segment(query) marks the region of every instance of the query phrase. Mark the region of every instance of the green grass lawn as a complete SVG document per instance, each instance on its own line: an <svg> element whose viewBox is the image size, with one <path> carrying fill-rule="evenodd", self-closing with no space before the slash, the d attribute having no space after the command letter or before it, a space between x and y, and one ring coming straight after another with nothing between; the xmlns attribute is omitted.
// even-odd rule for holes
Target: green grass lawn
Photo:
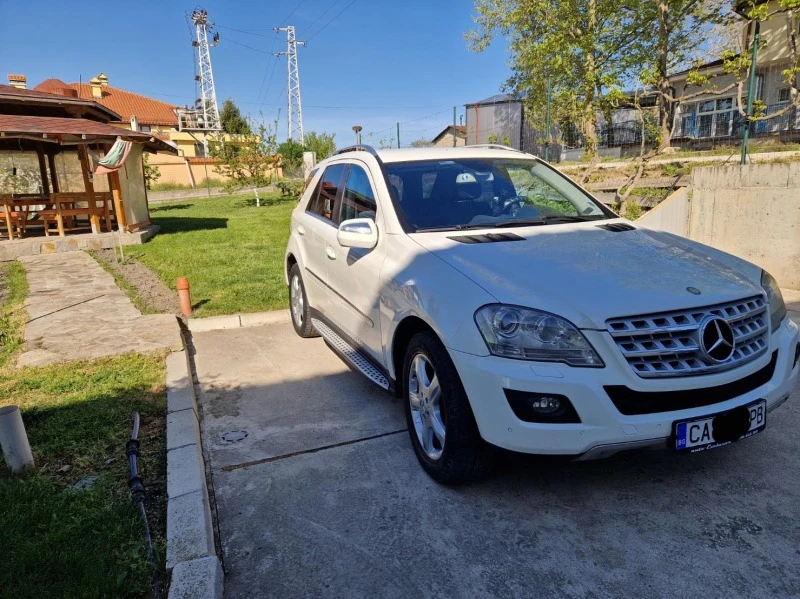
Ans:
<svg viewBox="0 0 800 599"><path fill-rule="evenodd" d="M24 475L12 474L0 459L0 524L3 560L0 569L0 597L140 597L151 588L151 567L147 564L141 524L127 488L128 470L124 444L130 435L133 411L139 411L142 419L140 471L148 491L147 508L161 570L164 563L166 472L164 356L132 354L104 359L17 370L12 363L17 342L0 350L0 407L13 404L21 408L37 469ZM3 330L6 339L19 339L25 287L24 274L12 262L12 270L0 274L2 291L0 314L8 325ZM95 477L89 489L73 489L74 484Z"/></svg>
<svg viewBox="0 0 800 599"><path fill-rule="evenodd" d="M282 200L276 192L262 197L262 207L256 207L253 196L227 196L186 201L181 203L155 205L151 207L151 218L162 230L145 245L125 248L126 253L147 265L168 285L174 289L177 277L186 276L190 283L195 317L242 312L253 312L285 308L288 304L288 296L283 279L283 259L289 233L290 214L295 204L293 200Z"/></svg>

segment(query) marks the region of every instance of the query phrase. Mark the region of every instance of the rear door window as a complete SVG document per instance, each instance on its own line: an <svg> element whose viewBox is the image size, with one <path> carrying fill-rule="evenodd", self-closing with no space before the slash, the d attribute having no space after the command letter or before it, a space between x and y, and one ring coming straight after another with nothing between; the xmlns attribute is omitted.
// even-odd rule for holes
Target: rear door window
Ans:
<svg viewBox="0 0 800 599"><path fill-rule="evenodd" d="M339 222L357 218L368 218L375 221L377 210L375 195L366 172L361 166L351 164L343 195L341 205Z"/></svg>
<svg viewBox="0 0 800 599"><path fill-rule="evenodd" d="M347 169L347 164L335 164L326 168L319 182L312 198L308 206L307 211L318 215L333 222L334 209L339 190L343 183L343 179Z"/></svg>

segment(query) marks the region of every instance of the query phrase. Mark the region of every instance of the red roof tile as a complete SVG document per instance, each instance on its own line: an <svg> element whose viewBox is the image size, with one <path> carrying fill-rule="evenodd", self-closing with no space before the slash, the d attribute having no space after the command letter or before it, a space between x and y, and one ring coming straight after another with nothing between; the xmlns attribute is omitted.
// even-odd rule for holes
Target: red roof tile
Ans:
<svg viewBox="0 0 800 599"><path fill-rule="evenodd" d="M67 118L13 115L0 115L0 131L7 139L29 135L46 135L50 138L56 138L62 141L101 141L106 142L113 141L118 137L131 141L145 144L149 151L167 151L173 153L178 153L176 149L171 145L156 139L148 133L129 131L107 124L80 118Z"/></svg>
<svg viewBox="0 0 800 599"><path fill-rule="evenodd" d="M94 98L92 94L92 86L88 83L65 83L57 79L48 79L33 88L40 91L57 93L56 90L66 88L77 90L79 98L92 100L108 108L122 116L122 122L127 122L131 116L135 116L139 124L152 125L173 125L177 127L177 117L174 111L177 106L132 92L107 85L101 87L102 97Z"/></svg>

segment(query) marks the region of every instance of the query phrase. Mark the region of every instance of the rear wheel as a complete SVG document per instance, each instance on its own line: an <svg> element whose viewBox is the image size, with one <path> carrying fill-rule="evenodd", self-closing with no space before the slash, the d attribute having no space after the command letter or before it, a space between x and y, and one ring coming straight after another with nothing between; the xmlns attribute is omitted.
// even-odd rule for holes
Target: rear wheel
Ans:
<svg viewBox="0 0 800 599"><path fill-rule="evenodd" d="M406 418L412 445L420 463L427 473L438 482L451 484L470 481L484 476L490 471L492 463L492 450L481 438L464 389L454 365L445 347L432 332L424 331L412 337L405 354L403 374Z"/></svg>
<svg viewBox="0 0 800 599"><path fill-rule="evenodd" d="M309 311L309 306L299 266L295 263L290 270L289 278L290 311L291 313L292 323L297 334L301 337L306 338L317 337L318 335L311 322Z"/></svg>

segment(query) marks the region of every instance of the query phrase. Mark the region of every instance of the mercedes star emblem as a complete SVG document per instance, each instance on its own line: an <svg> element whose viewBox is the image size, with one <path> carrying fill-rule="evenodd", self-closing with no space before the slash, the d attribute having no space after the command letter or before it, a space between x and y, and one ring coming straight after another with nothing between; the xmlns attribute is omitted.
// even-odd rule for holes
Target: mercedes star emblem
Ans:
<svg viewBox="0 0 800 599"><path fill-rule="evenodd" d="M702 292L698 289L690 286L686 288L689 292L695 295L700 295L701 293Z"/></svg>
<svg viewBox="0 0 800 599"><path fill-rule="evenodd" d="M704 355L710 360L717 363L721 363L727 360L733 355L735 347L735 341L734 332L730 324L722 318L714 316L702 323L699 332L699 337L700 347Z"/></svg>

